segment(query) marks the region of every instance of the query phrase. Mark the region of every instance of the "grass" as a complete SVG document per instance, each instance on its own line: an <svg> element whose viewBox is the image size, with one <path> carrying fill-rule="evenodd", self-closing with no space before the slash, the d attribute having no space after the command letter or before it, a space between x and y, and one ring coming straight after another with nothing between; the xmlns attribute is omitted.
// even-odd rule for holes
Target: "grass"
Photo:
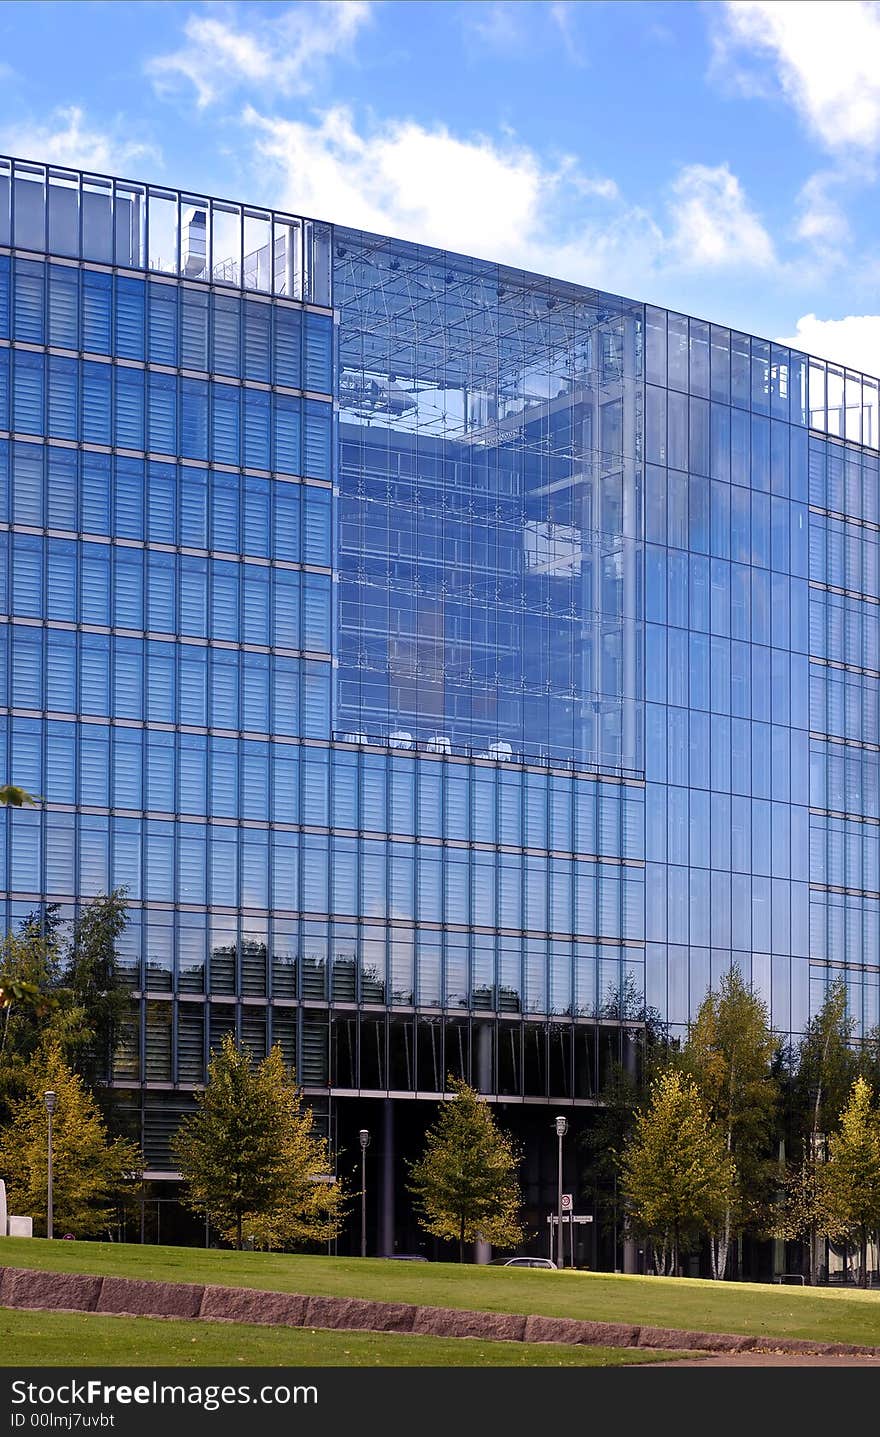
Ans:
<svg viewBox="0 0 880 1437"><path fill-rule="evenodd" d="M352 1296L429 1305L628 1322L699 1330L880 1345L880 1293L631 1276L401 1262L367 1259L251 1253L187 1248L0 1238L0 1265L238 1286L321 1295Z"/></svg>
<svg viewBox="0 0 880 1437"><path fill-rule="evenodd" d="M33 1366L123 1366L226 1367L273 1366L297 1368L324 1367L470 1366L523 1367L604 1367L667 1360L683 1355L639 1350L382 1334L277 1328L251 1325L0 1309L0 1367Z"/></svg>

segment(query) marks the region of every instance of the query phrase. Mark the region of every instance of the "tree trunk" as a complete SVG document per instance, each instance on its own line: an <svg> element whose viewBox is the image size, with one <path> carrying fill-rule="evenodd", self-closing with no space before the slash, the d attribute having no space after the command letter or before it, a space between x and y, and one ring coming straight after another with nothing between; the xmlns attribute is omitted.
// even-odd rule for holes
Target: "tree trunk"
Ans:
<svg viewBox="0 0 880 1437"><path fill-rule="evenodd" d="M243 1231L243 1216L240 1210L237 1214L236 1223L236 1250L241 1251L242 1247L243 1239L242 1235Z"/></svg>
<svg viewBox="0 0 880 1437"><path fill-rule="evenodd" d="M866 1228L863 1225L860 1229L860 1267L859 1286L862 1288L867 1288L867 1249L868 1245Z"/></svg>
<svg viewBox="0 0 880 1437"><path fill-rule="evenodd" d="M463 1217L461 1218L459 1232L459 1262L464 1264L465 1256L465 1222Z"/></svg>

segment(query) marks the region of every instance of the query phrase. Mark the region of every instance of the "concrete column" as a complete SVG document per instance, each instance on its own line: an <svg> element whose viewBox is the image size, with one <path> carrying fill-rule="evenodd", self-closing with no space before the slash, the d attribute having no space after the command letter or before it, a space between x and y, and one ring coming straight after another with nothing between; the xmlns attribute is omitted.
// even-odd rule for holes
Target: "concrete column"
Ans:
<svg viewBox="0 0 880 1437"><path fill-rule="evenodd" d="M476 1039L475 1067L476 1073L476 1088L482 1094L494 1093L493 1068L492 1058L493 1054L492 1038L493 1034L491 1025L485 1021L475 1023L474 1028Z"/></svg>
<svg viewBox="0 0 880 1437"><path fill-rule="evenodd" d="M638 1270L638 1248L635 1240L627 1236L624 1238L623 1249L623 1270L625 1274L636 1274Z"/></svg>
<svg viewBox="0 0 880 1437"><path fill-rule="evenodd" d="M394 1114L393 1099L384 1099L382 1117L380 1208L379 1219L379 1254L386 1257L393 1256L395 1233Z"/></svg>

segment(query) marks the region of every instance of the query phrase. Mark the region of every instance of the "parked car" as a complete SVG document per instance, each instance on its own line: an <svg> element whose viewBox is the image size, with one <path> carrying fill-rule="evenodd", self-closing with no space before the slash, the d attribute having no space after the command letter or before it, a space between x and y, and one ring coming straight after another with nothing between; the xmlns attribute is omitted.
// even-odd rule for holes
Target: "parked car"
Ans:
<svg viewBox="0 0 880 1437"><path fill-rule="evenodd" d="M427 1262L431 1260L422 1254L411 1254L395 1253L390 1255L385 1255L387 1260L397 1260L419 1262Z"/></svg>
<svg viewBox="0 0 880 1437"><path fill-rule="evenodd" d="M550 1259L530 1256L513 1256L513 1257L493 1259L490 1265L537 1268L547 1270L557 1270L557 1264Z"/></svg>

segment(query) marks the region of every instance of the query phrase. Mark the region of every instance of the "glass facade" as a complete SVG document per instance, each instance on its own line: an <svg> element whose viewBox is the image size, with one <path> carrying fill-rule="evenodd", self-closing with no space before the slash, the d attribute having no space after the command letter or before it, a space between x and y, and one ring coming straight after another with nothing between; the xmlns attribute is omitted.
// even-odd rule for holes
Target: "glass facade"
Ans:
<svg viewBox="0 0 880 1437"><path fill-rule="evenodd" d="M592 1106L610 1062L627 1058L647 1003L679 1029L732 962L767 1000L780 1031L801 1032L833 975L844 973L860 1030L877 1023L880 968L880 606L877 382L744 335L573 285L336 226L137 184L0 160L0 729L4 773L44 801L1 816L0 861L8 924L50 902L68 919L89 896L123 884L131 905L121 958L133 1008L112 1078L140 1127L151 1171L167 1168L167 1140L203 1078L209 1049L230 1030L258 1056L276 1041L326 1121L349 1099L436 1097L459 1074L504 1104Z"/></svg>

